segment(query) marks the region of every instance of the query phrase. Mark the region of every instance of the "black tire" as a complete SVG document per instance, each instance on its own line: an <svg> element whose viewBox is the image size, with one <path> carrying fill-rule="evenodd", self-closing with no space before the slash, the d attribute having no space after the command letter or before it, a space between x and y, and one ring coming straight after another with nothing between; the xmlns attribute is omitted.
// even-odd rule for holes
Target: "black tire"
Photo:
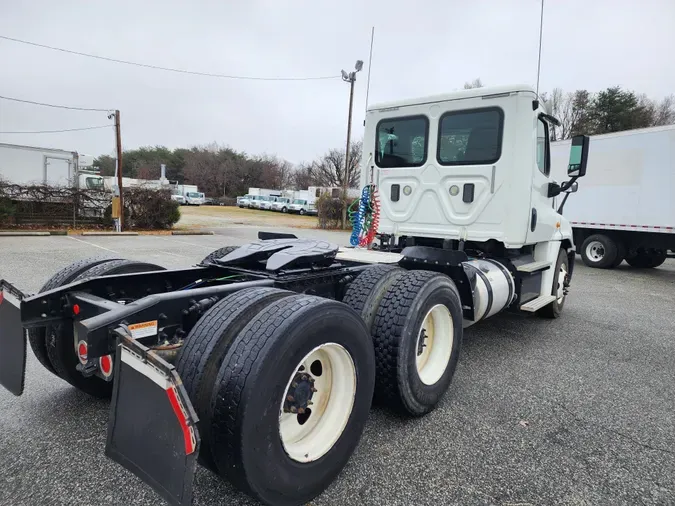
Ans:
<svg viewBox="0 0 675 506"><path fill-rule="evenodd" d="M58 272L47 281L44 286L40 289L40 293L47 291L69 284L82 273L102 263L111 261L115 259L95 257L81 260L71 264ZM48 356L46 342L47 328L44 327L28 329L28 340L31 348L38 361L48 370L54 374L58 375Z"/></svg>
<svg viewBox="0 0 675 506"><path fill-rule="evenodd" d="M340 302L307 295L295 295L272 303L252 319L231 345L221 367L212 399L213 416L212 429L212 449L220 472L236 486L266 504L284 506L304 504L324 491L344 467L357 445L367 419L371 403L375 374L373 348L363 322L353 310ZM312 461L302 463L292 459L285 451L280 435L279 418L288 383L303 358L317 347L327 343L336 343L349 353L354 365L356 385L353 407L337 440L324 455Z"/></svg>
<svg viewBox="0 0 675 506"><path fill-rule="evenodd" d="M307 212L303 209L300 209L299 212L300 215L305 215L306 213Z"/></svg>
<svg viewBox="0 0 675 506"><path fill-rule="evenodd" d="M583 241L580 254L585 265L594 268L611 268L617 256L617 246L615 241L609 237L603 234L593 234ZM594 250L595 254L591 253L589 256L589 250Z"/></svg>
<svg viewBox="0 0 675 506"><path fill-rule="evenodd" d="M176 368L182 380L188 395L199 417L199 428L202 439L199 458L200 463L212 471L218 473L210 448L211 418L211 397L219 370L226 353L232 341L248 323L257 314L268 305L279 299L294 294L292 292L271 288L252 288L239 291L224 298L208 310L200 319L185 339L176 361Z"/></svg>
<svg viewBox="0 0 675 506"><path fill-rule="evenodd" d="M567 273L566 282L569 278L569 261L566 252L561 249L558 256L555 268L551 295L556 295L559 287L559 277L558 275L563 265ZM551 303L537 311L537 314L542 317L554 319L560 317L565 301L566 295L564 295L561 303L556 299Z"/></svg>
<svg viewBox="0 0 675 506"><path fill-rule="evenodd" d="M636 254L626 258L628 264L635 268L654 268L663 264L667 258L667 254L665 250L657 250L648 252L640 249Z"/></svg>
<svg viewBox="0 0 675 506"><path fill-rule="evenodd" d="M79 390L95 397L104 398L111 397L113 382L105 380L96 376L84 377L76 368L80 362L75 351L72 325L56 325L48 328L46 343L48 357L59 377L66 381ZM112 260L95 266L81 273L74 281L80 281L94 277L118 274L126 274L151 271L164 270L164 268L153 264L128 260Z"/></svg>
<svg viewBox="0 0 675 506"><path fill-rule="evenodd" d="M367 268L358 275L349 285L342 302L347 304L361 316L369 332L372 331L373 325L378 308L382 299L387 291L406 271L394 265L381 264Z"/></svg>
<svg viewBox="0 0 675 506"><path fill-rule="evenodd" d="M213 264L216 260L237 249L239 246L227 246L214 251L205 257L199 264Z"/></svg>
<svg viewBox="0 0 675 506"><path fill-rule="evenodd" d="M614 261L610 267L615 268L619 266L623 262L627 255L627 249L624 243L620 241L615 242L617 248L617 252L616 257Z"/></svg>
<svg viewBox="0 0 675 506"><path fill-rule="evenodd" d="M376 360L376 380L375 395L377 400L396 410L416 416L420 416L432 410L437 404L450 385L458 360L463 333L463 313L459 294L453 281L446 275L428 271L408 271L401 276L394 285L388 289L379 306L372 331ZM423 383L416 366L418 337L427 314L435 305L444 305L449 312L453 326L451 350L445 370L437 381L430 385Z"/></svg>
<svg viewBox="0 0 675 506"><path fill-rule="evenodd" d="M288 211L287 207L283 206L285 207L282 207L281 211L283 212L281 213L287 213Z"/></svg>

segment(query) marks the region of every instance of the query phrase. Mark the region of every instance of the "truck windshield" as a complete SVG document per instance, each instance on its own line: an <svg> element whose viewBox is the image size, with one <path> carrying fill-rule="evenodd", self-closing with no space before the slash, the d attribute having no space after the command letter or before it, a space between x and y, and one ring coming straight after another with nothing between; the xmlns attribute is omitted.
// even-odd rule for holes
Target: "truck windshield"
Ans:
<svg viewBox="0 0 675 506"><path fill-rule="evenodd" d="M204 196L204 194L199 192L188 192L186 195L191 198L203 198Z"/></svg>
<svg viewBox="0 0 675 506"><path fill-rule="evenodd" d="M89 189L102 189L104 185L103 179L101 178L91 177L87 177L86 180L86 187Z"/></svg>
<svg viewBox="0 0 675 506"><path fill-rule="evenodd" d="M305 205L306 203L306 201L305 200L301 200L297 199L293 201L293 204L301 205Z"/></svg>

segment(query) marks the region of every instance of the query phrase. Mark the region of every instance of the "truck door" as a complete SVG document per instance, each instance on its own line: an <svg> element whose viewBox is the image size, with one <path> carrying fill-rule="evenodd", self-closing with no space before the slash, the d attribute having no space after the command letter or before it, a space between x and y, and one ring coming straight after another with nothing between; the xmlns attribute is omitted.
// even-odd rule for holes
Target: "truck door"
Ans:
<svg viewBox="0 0 675 506"><path fill-rule="evenodd" d="M533 168L532 166L531 206L526 239L526 243L530 244L552 240L556 231L556 223L560 220L554 205L554 199L548 197L548 184L553 181L551 176L550 143L550 126L542 117L534 116L532 148L535 152Z"/></svg>
<svg viewBox="0 0 675 506"><path fill-rule="evenodd" d="M49 156L44 156L44 183L48 185L59 186L70 186L72 183L72 160L68 158Z"/></svg>

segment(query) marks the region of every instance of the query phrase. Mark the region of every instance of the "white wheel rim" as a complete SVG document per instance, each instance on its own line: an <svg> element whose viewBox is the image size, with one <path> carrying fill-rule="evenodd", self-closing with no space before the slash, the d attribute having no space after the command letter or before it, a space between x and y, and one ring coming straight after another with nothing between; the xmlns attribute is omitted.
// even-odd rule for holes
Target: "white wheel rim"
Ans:
<svg viewBox="0 0 675 506"><path fill-rule="evenodd" d="M437 304L429 310L424 319L417 338L416 347L416 366L419 378L425 385L432 385L439 381L445 372L449 363L454 341L454 326L451 314L446 306L442 304Z"/></svg>
<svg viewBox="0 0 675 506"><path fill-rule="evenodd" d="M603 259L605 254L605 250L603 244L599 241L592 241L587 245L586 250L586 255L590 260L594 262L598 262Z"/></svg>
<svg viewBox="0 0 675 506"><path fill-rule="evenodd" d="M559 305L564 301L565 294L564 290L565 286L564 284L567 276L567 272L566 265L562 264L559 271L558 276L557 297L557 301Z"/></svg>
<svg viewBox="0 0 675 506"><path fill-rule="evenodd" d="M281 403L279 418L279 430L282 444L289 457L298 462L305 463L319 459L333 447L346 427L353 408L356 391L356 372L352 357L344 347L335 343L326 343L309 352L296 367L286 387ZM316 390L312 392L310 403L303 413L290 412L289 408L297 408L297 403L291 403L287 398L292 392L299 396L299 391L294 388L306 389L308 383ZM296 381L304 375L309 379ZM320 362L320 370L314 363Z"/></svg>

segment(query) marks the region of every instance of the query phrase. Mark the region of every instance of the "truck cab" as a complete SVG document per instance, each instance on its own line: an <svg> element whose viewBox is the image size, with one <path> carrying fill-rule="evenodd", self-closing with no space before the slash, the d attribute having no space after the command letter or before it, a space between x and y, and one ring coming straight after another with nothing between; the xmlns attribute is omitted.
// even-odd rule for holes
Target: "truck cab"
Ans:
<svg viewBox="0 0 675 506"><path fill-rule="evenodd" d="M297 213L301 215L312 214L317 214L317 211L314 205L314 202L306 199L294 199L288 207L288 213Z"/></svg>
<svg viewBox="0 0 675 506"><path fill-rule="evenodd" d="M514 270L525 264L529 274L536 273L536 281L529 280L528 293L518 297L521 304L542 297L535 307L551 300L553 280L561 275L554 270L561 250L568 257L565 275L558 284L568 283L574 261L574 246L571 226L556 205L555 197L564 191L572 191L571 186L562 186L551 178L550 131L557 120L548 114L544 104L527 84L465 90L442 95L375 105L367 111L361 177L361 187L372 185L379 193L379 224L377 231L383 249L402 249L408 246L432 247L437 249L469 251L474 258L510 258Z"/></svg>
<svg viewBox="0 0 675 506"><path fill-rule="evenodd" d="M204 197L205 199L204 193L200 192L189 191L185 193L185 198L187 205L195 205L199 206L204 204Z"/></svg>
<svg viewBox="0 0 675 506"><path fill-rule="evenodd" d="M385 234L435 240L498 241L508 248L516 248L549 240L571 240L571 227L553 208L553 199L547 195L550 176L549 117L532 88L523 86L472 89L445 95L379 105L368 111L364 144L364 161L368 165L362 172L362 186L368 184L373 176L377 178L382 208L379 231Z"/></svg>

